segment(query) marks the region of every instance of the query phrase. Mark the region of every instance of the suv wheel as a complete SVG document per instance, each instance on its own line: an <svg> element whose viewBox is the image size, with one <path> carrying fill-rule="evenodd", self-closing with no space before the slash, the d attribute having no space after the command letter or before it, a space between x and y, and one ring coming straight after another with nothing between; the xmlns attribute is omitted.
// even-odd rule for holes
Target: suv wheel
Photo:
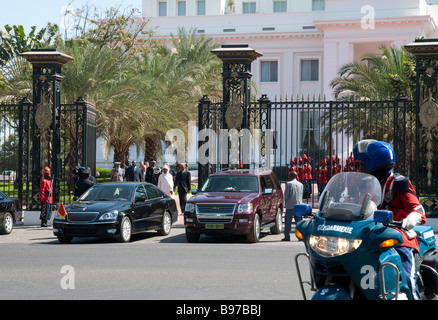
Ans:
<svg viewBox="0 0 438 320"><path fill-rule="evenodd" d="M277 214L275 220L275 225L270 229L272 234L280 234L282 231L282 209L280 206L277 211Z"/></svg>
<svg viewBox="0 0 438 320"><path fill-rule="evenodd" d="M70 243L72 241L73 237L71 236L59 236L57 237L59 241L59 242L64 243Z"/></svg>
<svg viewBox="0 0 438 320"><path fill-rule="evenodd" d="M253 227L252 228L250 232L247 236L247 238L248 242L253 243L259 242L261 230L260 217L258 214L255 214Z"/></svg>
<svg viewBox="0 0 438 320"><path fill-rule="evenodd" d="M198 242L200 238L200 234L199 233L195 233L188 231L187 227L186 230L186 238L189 243L194 243Z"/></svg>

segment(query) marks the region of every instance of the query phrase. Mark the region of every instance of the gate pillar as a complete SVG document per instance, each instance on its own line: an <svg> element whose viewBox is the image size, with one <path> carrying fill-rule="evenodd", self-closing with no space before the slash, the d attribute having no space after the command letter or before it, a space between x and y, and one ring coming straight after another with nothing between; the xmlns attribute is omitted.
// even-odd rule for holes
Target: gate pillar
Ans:
<svg viewBox="0 0 438 320"><path fill-rule="evenodd" d="M41 179L41 172L45 166L50 166L53 179L53 189L54 203L59 202L60 190L60 176L62 164L61 153L60 102L61 104L61 83L63 78L61 75L62 66L73 58L54 49L36 49L20 54L20 55L32 64L33 68L32 81L33 79L33 121L32 126L33 130L32 135L33 139L32 144L32 199L29 206L31 210L35 210L39 209L39 187Z"/></svg>
<svg viewBox="0 0 438 320"><path fill-rule="evenodd" d="M250 96L251 64L252 62L263 55L247 45L222 45L221 47L210 51L223 61L223 70L222 74L223 82L222 114L221 129L234 130L249 129L250 124L249 117ZM237 167L242 160L242 148L240 142L239 150L234 150L231 159L229 155L230 147L220 150L226 153L221 155L220 159L227 159L227 163L221 162L221 167ZM228 135L233 136L236 131Z"/></svg>
<svg viewBox="0 0 438 320"><path fill-rule="evenodd" d="M416 162L415 183L417 194L426 210L426 215L431 216L438 217L438 201L437 197L438 193L438 167L436 142L438 137L438 39L417 39L412 43L404 45L406 50L414 55L416 59L416 92L415 103L416 109L415 156Z"/></svg>

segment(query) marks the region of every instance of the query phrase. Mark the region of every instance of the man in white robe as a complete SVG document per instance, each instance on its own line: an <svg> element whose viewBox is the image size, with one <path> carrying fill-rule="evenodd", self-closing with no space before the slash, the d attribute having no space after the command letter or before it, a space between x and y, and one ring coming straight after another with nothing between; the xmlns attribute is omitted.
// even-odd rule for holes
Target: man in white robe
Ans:
<svg viewBox="0 0 438 320"><path fill-rule="evenodd" d="M169 172L169 167L165 164L162 169L162 173L160 175L158 179L158 187L167 195L173 197L174 196L173 191L174 188L173 177Z"/></svg>

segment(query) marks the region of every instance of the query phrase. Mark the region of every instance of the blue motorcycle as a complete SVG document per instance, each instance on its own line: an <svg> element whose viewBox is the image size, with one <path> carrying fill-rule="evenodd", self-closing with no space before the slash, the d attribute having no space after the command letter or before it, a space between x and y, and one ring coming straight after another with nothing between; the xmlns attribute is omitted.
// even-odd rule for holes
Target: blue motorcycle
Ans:
<svg viewBox="0 0 438 320"><path fill-rule="evenodd" d="M311 299L320 300L384 300L413 299L407 284L400 257L394 248L402 244L403 240L400 231L394 228L401 228L400 223L393 221L391 212L377 209L381 202L381 189L379 181L369 174L357 172L345 172L334 175L325 188L321 196L317 213L309 219L304 219L297 224L296 231L297 238L305 243L306 253L296 254L295 261L303 298L306 299L304 285L309 283L311 291L316 291ZM438 299L438 251L432 226L417 226L413 229L417 235L420 251L416 256L417 282L422 299ZM310 281L303 281L300 266L301 257L308 257L310 269ZM311 206L303 204L294 206L294 213L305 216L311 215Z"/></svg>

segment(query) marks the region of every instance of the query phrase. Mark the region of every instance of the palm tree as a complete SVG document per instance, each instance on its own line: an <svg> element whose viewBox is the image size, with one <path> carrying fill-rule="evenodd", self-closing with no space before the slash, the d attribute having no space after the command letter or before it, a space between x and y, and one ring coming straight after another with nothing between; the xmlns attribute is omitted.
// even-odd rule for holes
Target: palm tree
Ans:
<svg viewBox="0 0 438 320"><path fill-rule="evenodd" d="M26 52L32 49L52 48L59 43L58 30L58 26L48 23L46 27L37 31L35 25L27 35L22 25L4 26L3 30L0 30L0 102L16 103L24 97L30 97L32 94L32 69L31 64L24 59L20 57L20 53Z"/></svg>
<svg viewBox="0 0 438 320"><path fill-rule="evenodd" d="M9 60L7 64L2 67L2 71L0 71L0 103L16 103L24 97L32 97L32 68L31 64L19 56L14 56Z"/></svg>
<svg viewBox="0 0 438 320"><path fill-rule="evenodd" d="M120 138L124 138L129 148L132 144L131 142L130 131L123 131L113 125L120 124L114 116L116 110L119 114L119 118L123 118L129 108L130 102L129 91L126 84L127 75L135 66L135 62L130 55L124 55L120 56L117 49L110 49L106 47L99 48L93 44L89 43L84 44L79 41L70 41L68 46L63 50L68 54L74 57L74 60L64 66L63 73L64 78L63 85L63 101L71 103L79 97L83 97L87 101L95 106L98 111L97 120L98 128L97 132L98 136L103 136L107 139L110 135L109 128L114 128L114 135L119 135ZM123 150L118 150L119 145L113 145L107 141L108 148L115 148L115 154L124 154ZM110 118L111 124L105 123ZM124 135L120 136L121 131Z"/></svg>
<svg viewBox="0 0 438 320"><path fill-rule="evenodd" d="M110 90L112 95L118 93L113 90L126 76L130 71L134 70L135 62L131 55L124 55L120 56L117 49L110 49L106 47L99 48L90 43L82 44L78 41L71 41L69 46L65 48L66 53L72 56L74 60L70 62L63 67L63 93L64 101L69 102L76 100L78 96L82 96L86 100L97 104L101 100L112 99L108 94Z"/></svg>
<svg viewBox="0 0 438 320"><path fill-rule="evenodd" d="M180 128L186 131L188 120L196 118L198 101L204 91L217 96L220 92L220 61L209 52L216 47L211 41L197 35L194 30L189 33L182 31L172 41L173 49L168 49L162 46L141 56L128 52L124 48L101 46L81 38L67 40L59 49L75 58L63 67L63 103L72 103L80 96L97 107L98 113L98 135L104 137L108 151L114 148L115 160L124 161L130 146L135 144L144 148L147 155L146 160L157 157L158 141L170 128ZM8 86L12 87L10 97L20 99L24 91L31 92L30 66L18 57L16 72L8 72L11 76L9 81L2 83L2 92L7 93ZM75 160L71 156L65 163L75 164ZM73 134L75 128L64 128ZM22 80L21 91L17 89ZM143 146L146 139L147 147ZM74 151L74 145L69 148Z"/></svg>
<svg viewBox="0 0 438 320"><path fill-rule="evenodd" d="M148 109L148 113L154 111L160 113L161 127L150 130L145 135L146 146L145 155L146 160L156 159L158 150L159 137L164 136L165 132L173 127L187 131L188 120L197 119L197 105L202 93L206 91L215 95L219 94L220 78L220 62L210 51L218 46L202 36L197 35L194 29L187 32L183 29L179 29L177 37L172 35L171 48L163 46L158 47L152 55L144 55L140 73L144 80L148 84L148 90L144 90L145 100L152 95L155 100L153 107Z"/></svg>
<svg viewBox="0 0 438 320"><path fill-rule="evenodd" d="M230 14L231 13L235 4L235 1L233 0L227 0L227 5L229 9Z"/></svg>
<svg viewBox="0 0 438 320"><path fill-rule="evenodd" d="M406 154L409 162L413 164L415 127L406 125L405 121L401 121L395 117L393 105L396 98L405 97L412 100L415 95L415 84L416 78L414 57L403 48L380 46L383 55L366 54L360 62L353 62L343 65L339 71L339 76L332 80L331 85L338 100L330 111L325 113L321 119L321 124L328 123L331 116L333 127L340 131L344 132L353 137L353 141L368 138L383 140L393 143L395 141L394 132L407 132L404 137L397 136L397 142L405 148L399 148L399 152ZM409 111L404 115L409 123L413 115ZM324 135L325 142L330 138Z"/></svg>
<svg viewBox="0 0 438 320"><path fill-rule="evenodd" d="M336 98L342 100L351 98L358 99L382 100L393 99L401 94L408 98L412 99L415 91L415 62L414 57L403 48L400 49L393 46L389 48L383 45L379 48L383 51L381 55L373 54L368 54L364 55L360 62L353 62L343 65L338 72L339 76L333 79L330 83L333 89Z"/></svg>

